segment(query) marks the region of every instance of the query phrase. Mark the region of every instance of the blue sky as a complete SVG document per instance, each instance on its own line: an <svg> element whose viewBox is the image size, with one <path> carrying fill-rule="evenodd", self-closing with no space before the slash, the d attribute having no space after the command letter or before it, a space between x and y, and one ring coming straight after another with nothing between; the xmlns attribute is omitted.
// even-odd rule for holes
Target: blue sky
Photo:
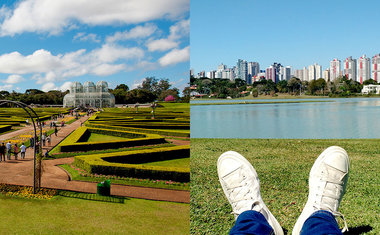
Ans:
<svg viewBox="0 0 380 235"><path fill-rule="evenodd" d="M182 90L188 83L190 44L189 34L190 26L190 0L86 0L82 1L72 0L20 0L16 1L6 0L0 2L0 90L23 92L27 89L34 88L46 91L56 89L65 90L69 87L71 82L77 81L81 82L106 80L111 88L122 83L127 84L131 89L141 84L145 77L168 78L174 86Z"/></svg>
<svg viewBox="0 0 380 235"><path fill-rule="evenodd" d="M191 60L190 65L196 72L214 70L222 62L230 67L234 66L239 58L249 61L256 61L260 63L260 68L264 69L274 62L278 62L284 65L289 65L296 69L316 63L320 64L325 70L333 58L337 58L342 61L350 55L357 59L365 53L369 58L380 52L380 41L379 18L380 1L374 0L357 1L351 0L288 1L278 0L267 1L263 0L191 0L191 31L190 35L191 53Z"/></svg>

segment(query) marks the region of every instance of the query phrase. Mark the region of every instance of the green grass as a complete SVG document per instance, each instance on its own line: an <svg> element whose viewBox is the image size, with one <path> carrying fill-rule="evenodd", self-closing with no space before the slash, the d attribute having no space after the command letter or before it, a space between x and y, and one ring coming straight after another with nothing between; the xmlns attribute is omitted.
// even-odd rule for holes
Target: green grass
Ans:
<svg viewBox="0 0 380 235"><path fill-rule="evenodd" d="M155 183L150 180L148 181L142 180L142 181L135 179L109 179L111 180L111 184L118 184L134 186L150 187L155 188L171 189L176 190L189 190L189 184L184 185L184 183L177 183L180 185L169 184L165 184L165 180L161 180L160 183ZM65 164L63 165L59 165L68 172L73 180L83 181L94 182L101 182L109 178L104 177L92 177L80 175L79 172L69 166L69 165Z"/></svg>
<svg viewBox="0 0 380 235"><path fill-rule="evenodd" d="M179 159L176 159L163 161L159 161L147 163L144 163L144 165L161 166L172 167L189 168L190 164L190 158L183 158Z"/></svg>
<svg viewBox="0 0 380 235"><path fill-rule="evenodd" d="M99 134L95 133L91 133L88 139L80 142L98 142L113 141L122 140L126 140L126 138L122 137L107 135Z"/></svg>
<svg viewBox="0 0 380 235"><path fill-rule="evenodd" d="M124 204L103 202L58 196L48 201L44 200L32 200L7 197L0 194L0 234L188 234L189 230L189 205L185 204L145 200L129 198L125 200Z"/></svg>
<svg viewBox="0 0 380 235"><path fill-rule="evenodd" d="M307 200L308 192L308 174L315 160L324 149L333 145L341 146L348 152L350 159L350 176L348 182L347 191L343 198L339 210L345 217L349 228L355 235L363 232L369 234L380 234L380 177L379 173L380 157L379 139L345 140L320 140L256 139L191 139L191 192L190 213L191 219L190 234L227 234L234 223L230 205L225 197L218 180L216 165L218 157L225 151L234 150L240 153L249 160L255 168L260 178L261 188L261 194L265 203L286 231L290 233ZM338 221L342 228L342 220Z"/></svg>

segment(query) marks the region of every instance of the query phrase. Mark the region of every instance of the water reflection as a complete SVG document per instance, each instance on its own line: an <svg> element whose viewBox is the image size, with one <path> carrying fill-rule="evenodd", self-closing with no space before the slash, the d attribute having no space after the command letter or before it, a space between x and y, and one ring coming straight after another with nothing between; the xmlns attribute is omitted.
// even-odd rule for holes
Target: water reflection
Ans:
<svg viewBox="0 0 380 235"><path fill-rule="evenodd" d="M380 109L376 106L380 106L380 99L374 98L368 99L331 99L335 102L272 104L255 104L191 106L191 136L194 138L319 138L380 138Z"/></svg>

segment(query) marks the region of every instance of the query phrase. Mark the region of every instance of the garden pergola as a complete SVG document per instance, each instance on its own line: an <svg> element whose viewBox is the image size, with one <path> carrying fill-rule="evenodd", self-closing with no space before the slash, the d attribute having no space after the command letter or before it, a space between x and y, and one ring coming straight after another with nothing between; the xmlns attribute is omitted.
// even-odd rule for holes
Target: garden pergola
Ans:
<svg viewBox="0 0 380 235"><path fill-rule="evenodd" d="M35 118L36 119L39 126L38 126L40 131L39 136L40 141L42 138L42 126L38 116L34 110L26 104L18 101L4 100L0 100L0 106L1 106L5 104L14 104L24 109L24 110L29 116L33 124L34 130L34 139L36 143L38 139L37 136L37 130L35 122ZM41 186L41 170L42 152L41 145L39 145L40 150L39 148L40 157L37 158L36 154L37 150L36 148L36 144L34 144L33 159L34 157L33 182L33 193L35 194L37 188L38 190Z"/></svg>

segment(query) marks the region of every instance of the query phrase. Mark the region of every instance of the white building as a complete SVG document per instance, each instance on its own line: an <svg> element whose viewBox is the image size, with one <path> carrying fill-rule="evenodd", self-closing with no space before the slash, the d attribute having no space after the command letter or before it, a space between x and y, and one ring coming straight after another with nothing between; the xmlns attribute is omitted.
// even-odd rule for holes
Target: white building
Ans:
<svg viewBox="0 0 380 235"><path fill-rule="evenodd" d="M295 70L294 75L294 76L302 81L303 79L303 70L299 69L297 70Z"/></svg>
<svg viewBox="0 0 380 235"><path fill-rule="evenodd" d="M344 75L346 75L349 80L351 80L355 81L357 76L356 69L356 59L352 59L352 55L344 60L343 67L343 71Z"/></svg>
<svg viewBox="0 0 380 235"><path fill-rule="evenodd" d="M285 66L287 67L280 67L279 77L279 81L286 80L286 81L290 80L291 76L291 67L289 66Z"/></svg>
<svg viewBox="0 0 380 235"><path fill-rule="evenodd" d="M323 71L323 77L326 82L329 81L330 81L330 71L327 67L327 69Z"/></svg>
<svg viewBox="0 0 380 235"><path fill-rule="evenodd" d="M363 55L358 59L357 66L357 81L361 83L362 84L365 80L369 80L370 78L370 59L365 56L367 55Z"/></svg>
<svg viewBox="0 0 380 235"><path fill-rule="evenodd" d="M341 61L335 58L336 59L332 59L334 60L330 62L330 81L333 81L341 75Z"/></svg>
<svg viewBox="0 0 380 235"><path fill-rule="evenodd" d="M375 94L380 94L380 85L364 85L362 90L361 93L364 94L374 93Z"/></svg>
<svg viewBox="0 0 380 235"><path fill-rule="evenodd" d="M378 82L380 81L380 54L376 54L376 55L372 57L372 79L373 79Z"/></svg>
<svg viewBox="0 0 380 235"><path fill-rule="evenodd" d="M309 81L309 75L308 70L305 66L303 69L303 77L302 81Z"/></svg>

